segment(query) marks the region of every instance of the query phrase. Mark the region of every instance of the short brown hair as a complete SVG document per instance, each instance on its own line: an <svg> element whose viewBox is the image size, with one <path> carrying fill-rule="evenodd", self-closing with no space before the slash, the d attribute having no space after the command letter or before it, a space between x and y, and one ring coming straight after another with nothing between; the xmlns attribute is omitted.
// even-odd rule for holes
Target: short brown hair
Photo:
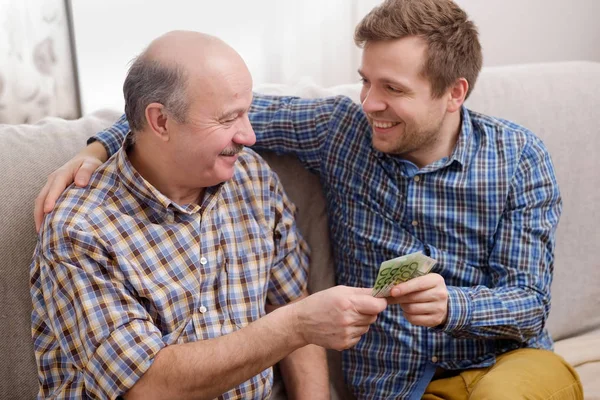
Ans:
<svg viewBox="0 0 600 400"><path fill-rule="evenodd" d="M428 45L425 64L421 73L431 82L433 97L440 97L459 78L465 78L469 84L467 98L473 89L482 66L483 56L476 26L462 9L451 0L387 0L364 17L355 29L354 41L360 48L371 41L382 41L398 39L415 35L425 40Z"/></svg>

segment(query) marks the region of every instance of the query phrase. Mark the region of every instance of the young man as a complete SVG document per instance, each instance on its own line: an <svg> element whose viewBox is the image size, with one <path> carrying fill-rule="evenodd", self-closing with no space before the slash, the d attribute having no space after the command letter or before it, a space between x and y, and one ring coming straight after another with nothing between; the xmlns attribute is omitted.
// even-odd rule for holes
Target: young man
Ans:
<svg viewBox="0 0 600 400"><path fill-rule="evenodd" d="M561 200L549 154L541 141L526 129L511 122L478 114L462 106L473 88L483 61L476 27L452 0L388 0L370 12L356 28L355 42L364 48L359 74L363 77L362 108L343 97L313 100L255 95L249 117L257 136L257 146L297 155L306 167L318 172L326 192L339 283L357 287L373 287L381 261L418 251L438 260L433 272L394 287L389 306L357 346L344 352L344 371L348 382L358 398L565 398L582 398L582 390L576 372L551 350L553 342L544 327L549 312L555 231L561 211ZM46 212L57 195L74 178L84 185L92 168L80 165L106 159L102 146L97 143L50 178L38 201L38 220L44 199ZM95 136L112 154L124 137L107 132ZM127 130L122 120L112 131Z"/></svg>
<svg viewBox="0 0 600 400"><path fill-rule="evenodd" d="M133 64L125 81L126 113L132 131L111 160L102 166L86 188L70 187L44 223L32 266L31 279L33 336L40 377L40 398L194 399L198 398L245 399L269 399L272 382L272 365L280 360L287 391L295 398L329 399L329 385L324 351L319 346L341 349L354 345L388 303L385 299L373 299L368 289L337 287L306 297L307 248L295 228L293 205L288 201L276 176L259 156L243 147L254 144L255 136L246 114L252 101L251 76L239 54L217 38L193 32L173 32L156 39Z"/></svg>

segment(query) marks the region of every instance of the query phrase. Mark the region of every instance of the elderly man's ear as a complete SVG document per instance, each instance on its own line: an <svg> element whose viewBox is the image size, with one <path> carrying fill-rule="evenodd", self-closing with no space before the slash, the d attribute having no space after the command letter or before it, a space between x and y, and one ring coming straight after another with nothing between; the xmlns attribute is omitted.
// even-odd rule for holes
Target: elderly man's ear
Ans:
<svg viewBox="0 0 600 400"><path fill-rule="evenodd" d="M159 103L151 103L146 107L145 111L145 115L149 129L159 138L164 141L169 141L169 135L167 127L167 123L169 118L164 105Z"/></svg>

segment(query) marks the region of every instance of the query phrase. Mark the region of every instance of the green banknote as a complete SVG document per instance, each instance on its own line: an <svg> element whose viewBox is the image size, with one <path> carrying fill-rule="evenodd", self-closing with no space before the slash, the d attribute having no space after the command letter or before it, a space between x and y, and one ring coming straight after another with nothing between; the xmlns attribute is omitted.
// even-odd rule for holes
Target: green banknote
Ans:
<svg viewBox="0 0 600 400"><path fill-rule="evenodd" d="M372 293L373 297L389 297L392 287L400 283L429 273L437 261L419 252L413 253L385 261L381 265L379 271Z"/></svg>

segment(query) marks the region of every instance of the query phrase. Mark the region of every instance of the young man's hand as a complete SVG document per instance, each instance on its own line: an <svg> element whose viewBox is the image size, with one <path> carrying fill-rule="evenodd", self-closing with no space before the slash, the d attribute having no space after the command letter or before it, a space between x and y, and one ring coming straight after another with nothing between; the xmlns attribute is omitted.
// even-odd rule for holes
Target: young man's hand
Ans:
<svg viewBox="0 0 600 400"><path fill-rule="evenodd" d="M74 182L77 186L84 187L88 184L92 174L107 158L107 153L103 145L98 142L93 142L81 151L74 157L62 166L49 175L47 182L38 195L35 201L34 215L36 231L39 231L45 214L50 212L53 208L57 199L67 187Z"/></svg>
<svg viewBox="0 0 600 400"><path fill-rule="evenodd" d="M433 327L437 326L446 322L448 310L448 291L442 276L435 273L431 273L426 275L415 278L399 284L392 288L390 297L388 297L389 304L399 304L402 309L407 320L414 325Z"/></svg>

